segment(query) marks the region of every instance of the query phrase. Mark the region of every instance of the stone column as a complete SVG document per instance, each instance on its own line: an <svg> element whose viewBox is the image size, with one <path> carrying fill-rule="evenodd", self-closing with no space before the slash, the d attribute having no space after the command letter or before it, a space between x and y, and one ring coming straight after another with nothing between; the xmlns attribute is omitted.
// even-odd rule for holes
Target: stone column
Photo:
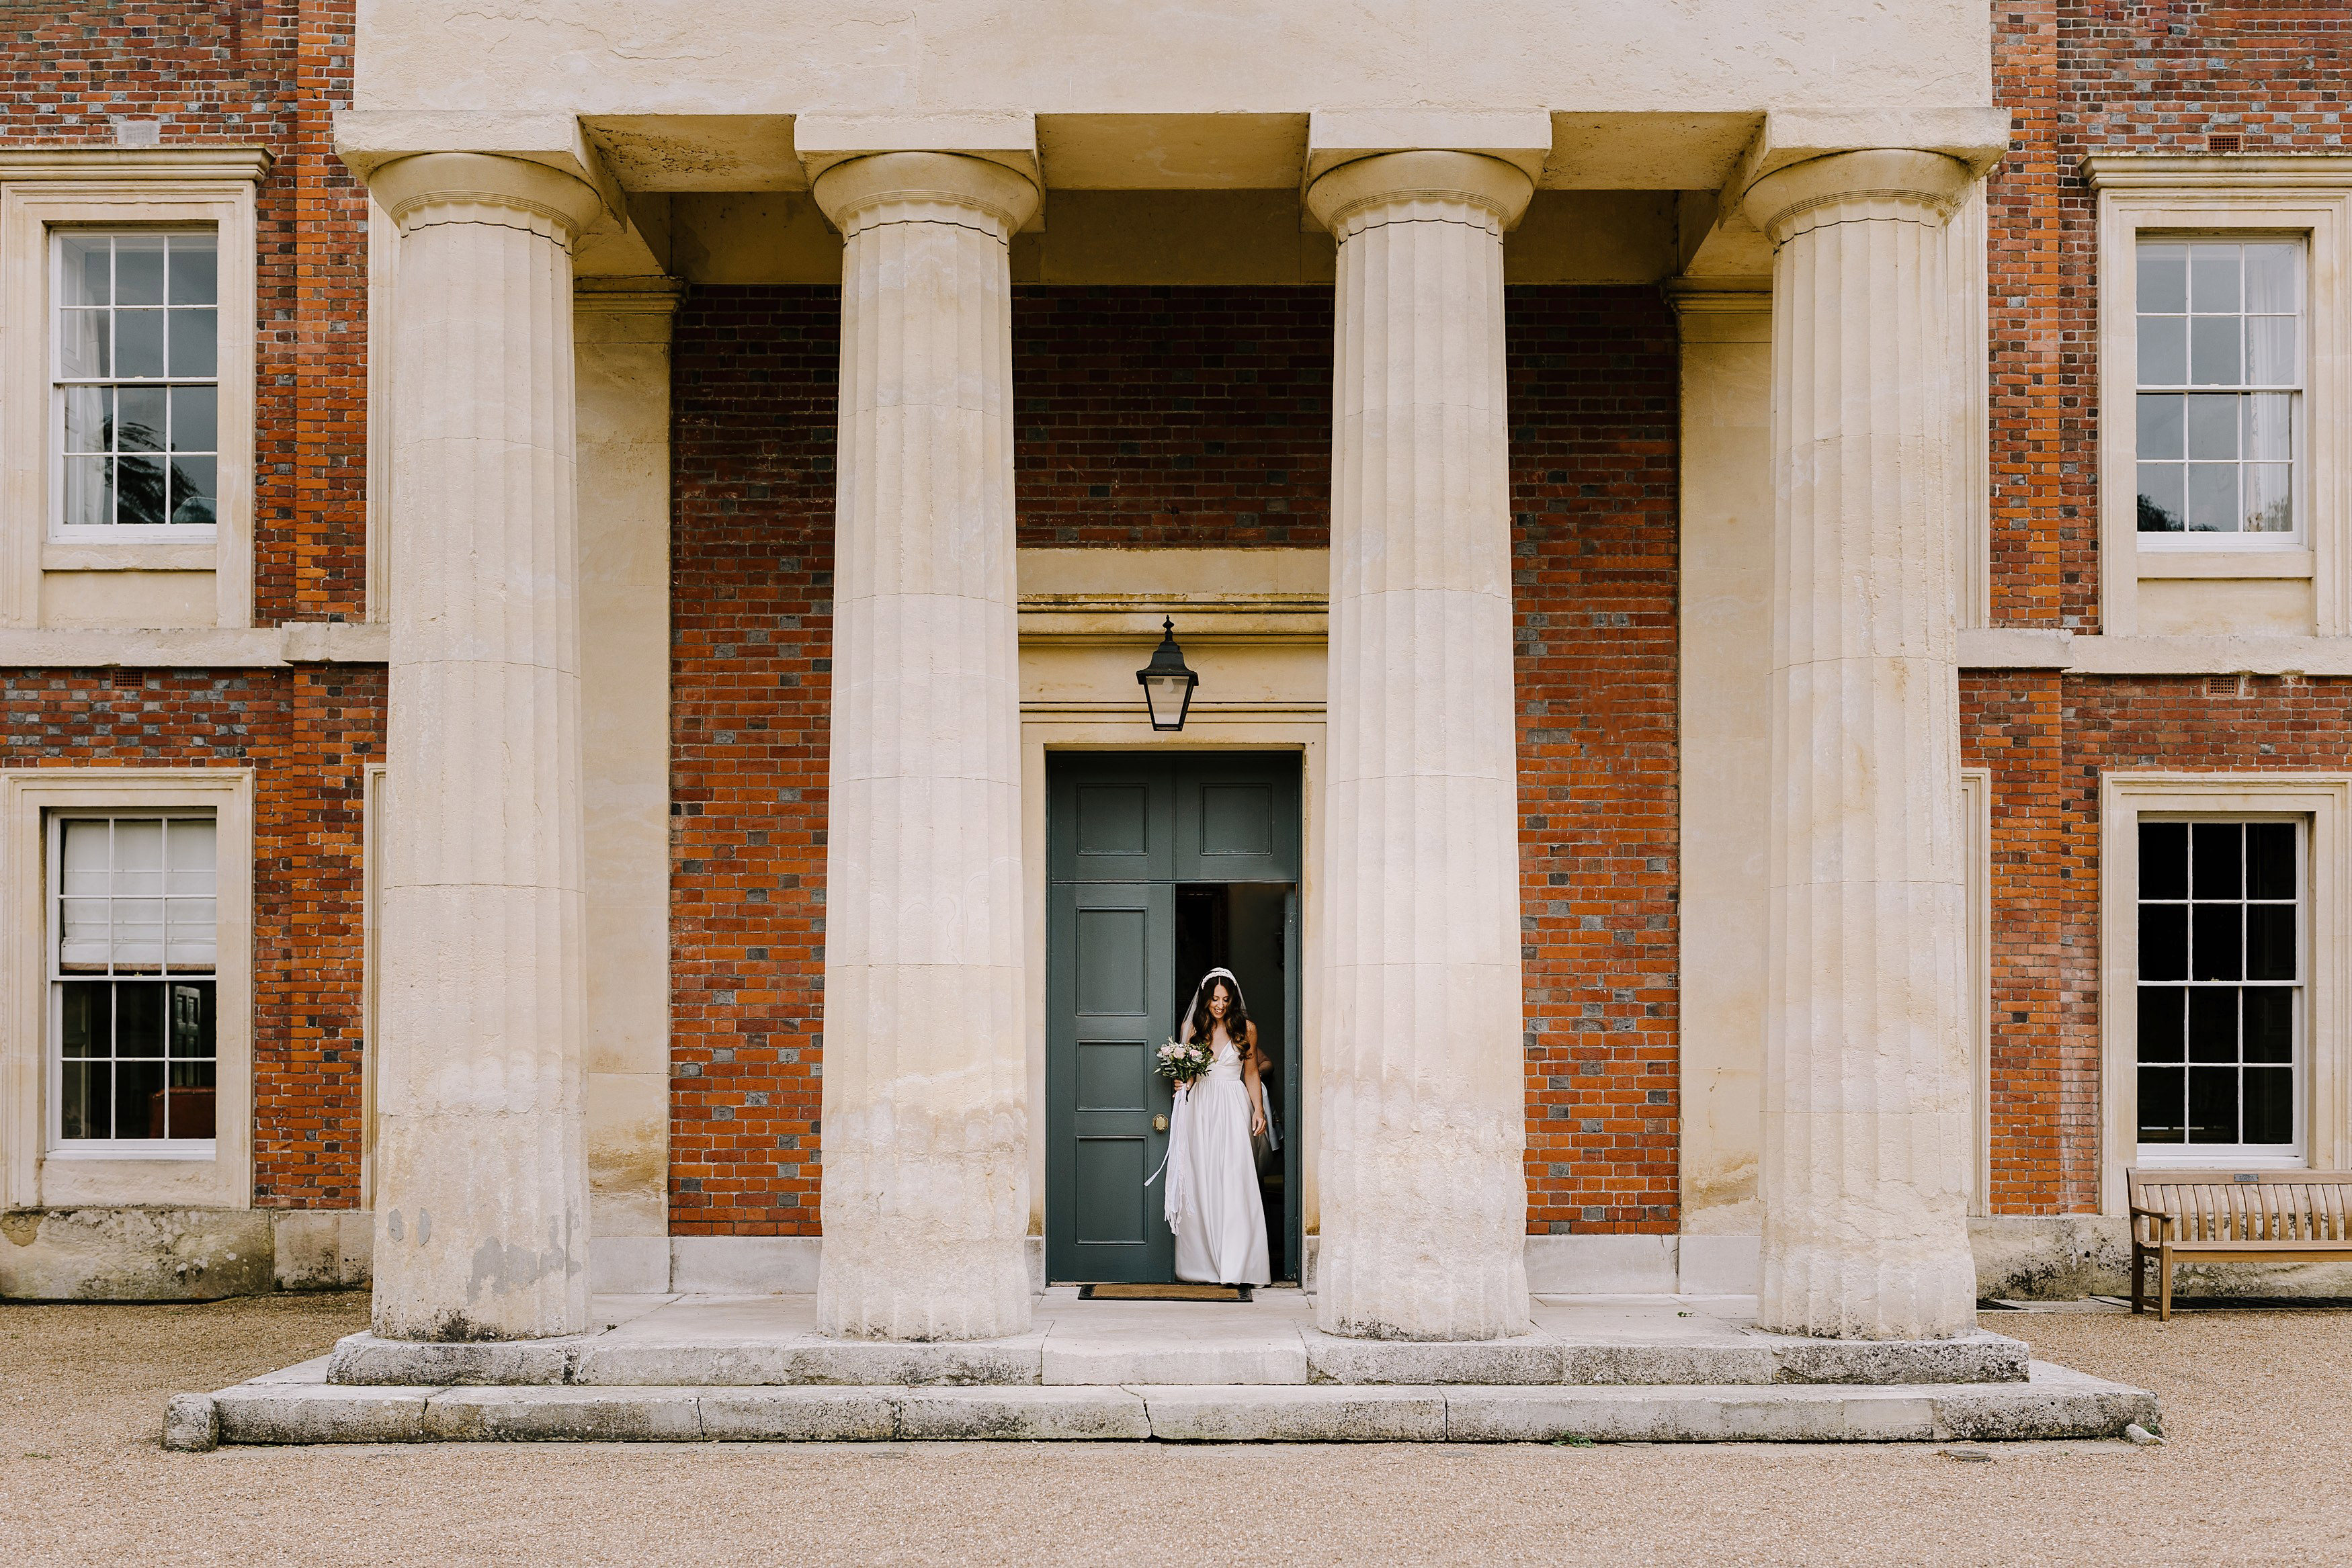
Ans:
<svg viewBox="0 0 2352 1568"><path fill-rule="evenodd" d="M992 1337L1026 1332L1032 1295L1026 1256L1029 1204L1010 311L1009 238L1037 207L1035 186L1008 167L968 156L898 152L857 158L820 173L814 196L845 236L824 1019L821 1331L846 1336L923 1340Z"/></svg>
<svg viewBox="0 0 2352 1568"><path fill-rule="evenodd" d="M1526 1330L1524 1085L1502 235L1531 197L1531 181L1513 164L1467 152L1420 152L1371 156L1331 170L1309 187L1308 206L1339 241L1323 925L1326 988L1321 1040L1319 1324L1331 1333L1420 1340L1488 1340Z"/></svg>
<svg viewBox="0 0 2352 1568"><path fill-rule="evenodd" d="M379 1334L412 1340L495 1340L581 1333L588 1321L588 1196L583 1149L583 932L572 242L600 209L589 186L540 164L477 154L421 154L383 165L370 184L400 229L397 289L382 350L393 354L393 597L380 1008L373 1325Z"/></svg>
<svg viewBox="0 0 2352 1568"><path fill-rule="evenodd" d="M1787 1332L1868 1339L1946 1337L1973 1329L1975 1289L1963 1200L1967 1152L1966 936L1959 779L1954 563L1948 493L1952 460L1944 220L1971 180L1958 160L1919 152L1869 152L1822 156L1764 176L1745 195L1745 210L1773 244L1774 628L1769 674L1770 790L1761 1322Z"/></svg>

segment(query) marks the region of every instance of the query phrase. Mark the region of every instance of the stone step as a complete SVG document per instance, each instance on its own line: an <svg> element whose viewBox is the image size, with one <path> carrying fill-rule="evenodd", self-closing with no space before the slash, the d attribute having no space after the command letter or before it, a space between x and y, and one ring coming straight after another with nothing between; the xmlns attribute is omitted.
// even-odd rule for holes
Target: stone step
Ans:
<svg viewBox="0 0 2352 1568"><path fill-rule="evenodd" d="M2021 1341L1986 1332L1934 1342L1837 1342L1739 1331L1670 1343L1575 1339L1543 1332L1498 1342L1441 1343L1344 1339L1276 1322L1255 1332L1194 1338L1078 1332L1064 1325L1006 1340L931 1343L841 1341L807 1333L655 1338L619 1333L508 1343L425 1343L352 1334L336 1344L327 1381L349 1386L628 1386L1284 1385L1491 1385L1606 1386L2016 1384L2026 1380L2029 1349Z"/></svg>
<svg viewBox="0 0 2352 1568"><path fill-rule="evenodd" d="M1244 1441L1974 1441L2116 1437L2131 1423L2159 1430L2155 1396L2040 1362L2024 1383L1847 1385L1811 1385L1568 1387L1523 1385L1289 1385L639 1386L358 1386L296 1380L289 1373L206 1395L176 1395L167 1416L164 1447L186 1451L226 1445L511 1440L733 1441L864 1441L942 1439Z"/></svg>

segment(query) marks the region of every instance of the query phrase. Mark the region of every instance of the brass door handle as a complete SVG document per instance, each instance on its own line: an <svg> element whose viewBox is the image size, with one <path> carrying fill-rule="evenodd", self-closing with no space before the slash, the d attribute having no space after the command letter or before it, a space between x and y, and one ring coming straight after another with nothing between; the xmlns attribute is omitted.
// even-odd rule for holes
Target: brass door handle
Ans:
<svg viewBox="0 0 2352 1568"><path fill-rule="evenodd" d="M1156 1114L1153 1119L1153 1127L1155 1132L1165 1133L1169 1126L1169 1118L1164 1114Z"/></svg>

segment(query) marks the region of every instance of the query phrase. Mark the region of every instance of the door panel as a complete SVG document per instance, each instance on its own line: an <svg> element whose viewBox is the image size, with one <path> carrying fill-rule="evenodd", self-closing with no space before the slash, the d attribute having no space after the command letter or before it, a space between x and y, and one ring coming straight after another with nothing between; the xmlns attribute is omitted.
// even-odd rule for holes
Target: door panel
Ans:
<svg viewBox="0 0 2352 1568"><path fill-rule="evenodd" d="M1053 881L1156 881L1170 878L1172 865L1171 772L1167 759L1117 753L1055 757L1049 767L1049 852Z"/></svg>
<svg viewBox="0 0 2352 1568"><path fill-rule="evenodd" d="M1145 1281L1172 1278L1172 1238L1160 1214L1160 1188L1143 1185L1164 1155L1166 1135L1152 1124L1171 1103L1168 1087L1151 1073L1152 1058L1172 1012L1173 887L1166 883L1056 883L1049 909L1050 1008L1048 1047L1048 1270L1056 1279Z"/></svg>
<svg viewBox="0 0 2352 1568"><path fill-rule="evenodd" d="M1299 880L1301 823L1298 757L1291 753L1207 752L1180 755L1173 765L1173 876L1181 883L1295 882Z"/></svg>

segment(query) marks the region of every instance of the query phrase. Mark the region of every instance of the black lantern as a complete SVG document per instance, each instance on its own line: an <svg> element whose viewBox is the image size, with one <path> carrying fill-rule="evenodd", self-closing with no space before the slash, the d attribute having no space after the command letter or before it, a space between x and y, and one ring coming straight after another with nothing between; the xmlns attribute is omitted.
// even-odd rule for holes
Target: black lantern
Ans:
<svg viewBox="0 0 2352 1568"><path fill-rule="evenodd" d="M1164 636L1148 665L1138 672L1137 678L1145 690L1150 724L1155 731L1180 731L1183 727L1199 675L1185 665L1180 647L1173 635L1172 617L1163 621Z"/></svg>

